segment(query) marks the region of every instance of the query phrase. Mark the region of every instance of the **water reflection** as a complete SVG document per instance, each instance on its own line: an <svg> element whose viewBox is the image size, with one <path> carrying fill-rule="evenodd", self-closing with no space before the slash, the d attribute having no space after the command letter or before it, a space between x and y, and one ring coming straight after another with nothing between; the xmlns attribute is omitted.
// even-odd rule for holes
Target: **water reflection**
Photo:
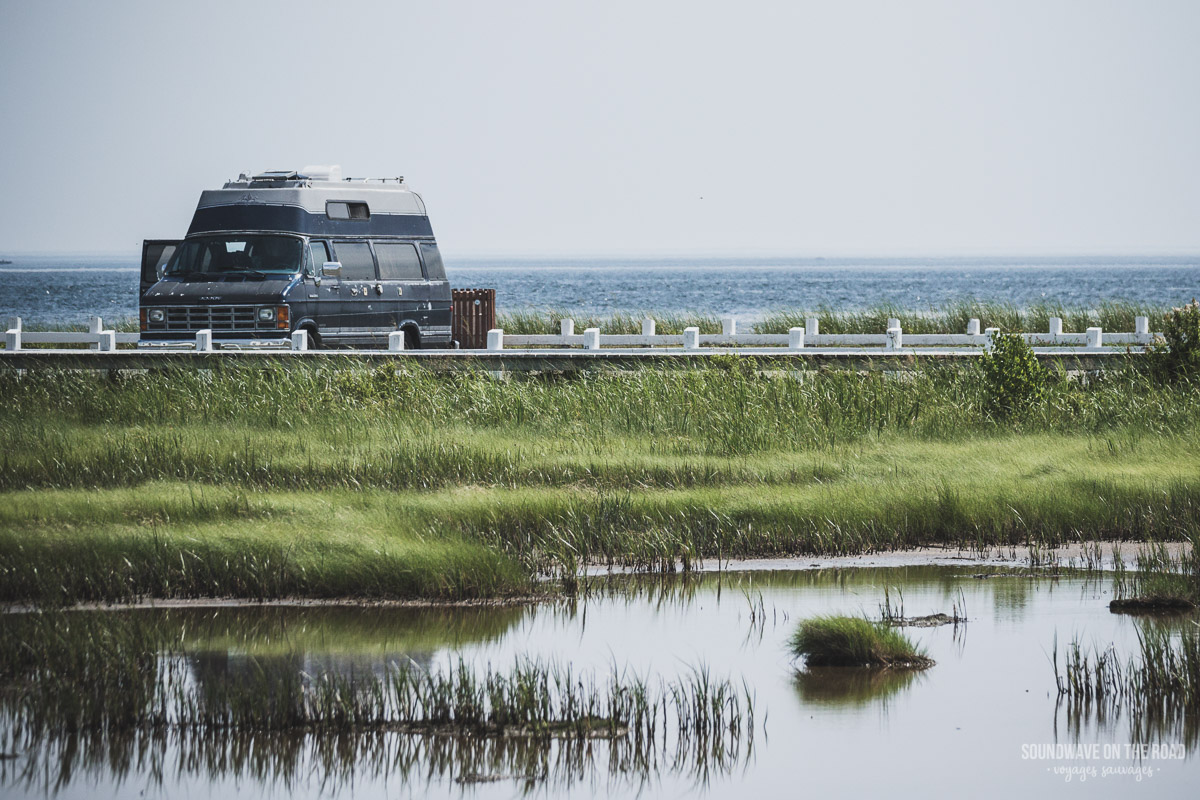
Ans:
<svg viewBox="0 0 1200 800"><path fill-rule="evenodd" d="M477 672L529 656L604 675L613 664L656 680L686 681L700 662L750 688L769 737L681 737L660 722L652 737L607 739L581 737L417 734L387 728L289 731L154 727L56 732L31 748L11 744L13 717L0 717L0 751L18 756L0 760L0 795L137 793L221 797L233 786L258 794L477 797L544 794L592 797L663 793L678 797L700 788L713 797L794 793L801 768L807 793L832 795L923 791L928 776L904 777L931 752L945 752L943 779L964 785L985 775L993 794L1048 793L1059 786L1042 764L1021 761L1019 743L1066 741L1122 744L1139 740L1200 746L1195 723L1096 704L1056 705L1052 642L1113 643L1123 658L1138 651L1138 635L1148 626L1191 624L1191 620L1144 620L1108 613L1108 581L1064 572L1055 579L1014 571L977 579L978 566L817 569L591 579L577 601L526 607L428 608L193 608L116 613L150 622L178 647L177 668L189 690L253 685L257 675L280 672L302 681L323 674L378 676L397 663L443 675L461 659ZM824 613L861 614L877 618L887 590L902 590L907 617L948 611L964 597L968 626L904 629L938 664L928 672L826 669L797 672L786 643L799 620ZM1200 760L1172 762L1154 784L1162 797L1195 787ZM1096 784L1096 796L1119 796L1130 784ZM873 769L859 768L867 753Z"/></svg>
<svg viewBox="0 0 1200 800"><path fill-rule="evenodd" d="M140 775L149 785L251 779L276 787L333 790L364 780L390 781L425 790L435 785L502 782L558 790L583 782L635 788L669 775L702 785L752 758L755 726L752 696L701 671L684 681L654 683L614 667L607 681L561 666L525 660L508 671L475 668L463 661L449 669L435 664L434 653L511 632L526 609L369 609L349 616L344 609L247 608L102 614L71 612L0 617L5 644L39 654L33 659L7 659L0 667L12 691L0 695L0 744L8 757L0 760L0 786L53 795L85 780L121 782ZM86 676L99 670L107 679L95 685Z"/></svg>
<svg viewBox="0 0 1200 800"><path fill-rule="evenodd" d="M110 734L81 732L48 741L17 758L0 761L0 785L29 793L56 795L74 785L141 778L152 788L187 782L252 781L286 792L301 789L327 795L363 782L393 783L416 793L447 786L501 782L527 793L537 790L555 794L581 784L605 787L606 791L638 792L671 776L697 788L746 766L754 756L752 743L707 745L685 740L650 741L528 737L488 737L413 735L386 731L295 734L262 731L163 729Z"/></svg>
<svg viewBox="0 0 1200 800"><path fill-rule="evenodd" d="M810 667L797 672L794 683L798 696L803 703L817 706L834 707L845 706L850 707L863 706L876 701L884 701L922 680L924 674L916 670L857 667Z"/></svg>
<svg viewBox="0 0 1200 800"><path fill-rule="evenodd" d="M1127 732L1129 744L1153 744L1184 745L1190 755L1200 743L1200 723L1194 713L1183 713L1177 708L1162 702L1149 704L1135 710L1122 706L1101 702L1079 702L1061 698L1054 708L1055 739L1076 743L1114 738L1110 735L1116 731Z"/></svg>
<svg viewBox="0 0 1200 800"><path fill-rule="evenodd" d="M1131 618L1136 626L1137 647L1128 653L1111 645L1087 644L1075 639L1064 648L1065 653L1054 652L1058 699L1055 709L1055 732L1064 725L1068 741L1076 742L1095 739L1098 735L1124 727L1132 745L1183 744L1190 752L1200 741L1200 637L1197 632L1200 616L1193 612L1182 614L1146 614ZM1059 673L1060 654L1064 660Z"/></svg>

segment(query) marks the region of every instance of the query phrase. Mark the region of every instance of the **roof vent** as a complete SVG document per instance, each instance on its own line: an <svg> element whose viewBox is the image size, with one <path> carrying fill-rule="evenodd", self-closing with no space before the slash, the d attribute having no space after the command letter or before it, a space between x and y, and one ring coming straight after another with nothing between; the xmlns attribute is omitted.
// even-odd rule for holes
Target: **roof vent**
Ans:
<svg viewBox="0 0 1200 800"><path fill-rule="evenodd" d="M300 179L300 174L294 170L279 170L275 171L269 171L253 176L254 181L272 182L277 181L292 181Z"/></svg>

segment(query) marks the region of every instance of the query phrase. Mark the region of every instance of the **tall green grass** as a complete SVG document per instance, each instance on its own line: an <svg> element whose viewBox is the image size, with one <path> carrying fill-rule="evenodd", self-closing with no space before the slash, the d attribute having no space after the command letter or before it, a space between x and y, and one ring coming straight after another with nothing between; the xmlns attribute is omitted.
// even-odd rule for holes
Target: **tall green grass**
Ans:
<svg viewBox="0 0 1200 800"><path fill-rule="evenodd" d="M970 319L980 319L981 328L996 327L1007 332L1047 332L1051 316L1062 318L1064 332L1084 332L1089 327L1098 326L1109 332L1134 332L1136 316L1147 316L1151 331L1162 331L1170 307L1123 301L1105 301L1092 308L1054 303L1035 304L1027 306L971 300L922 309L885 304L858 311L847 311L824 307L802 311L785 310L771 313L754 327L758 333L786 333L790 327L805 325L807 316L817 316L821 334L884 332L890 318L899 318L903 331L914 334L937 333L965 333Z"/></svg>
<svg viewBox="0 0 1200 800"><path fill-rule="evenodd" d="M496 325L510 335L535 334L558 334L561 330L560 322L565 319L572 319L576 333L582 333L586 328L597 327L607 334L642 334L642 321L649 317L656 321L656 334L682 334L686 327L698 327L702 333L721 333L721 322L718 315L669 312L621 312L602 316L578 313L562 309L550 309L498 313Z"/></svg>
<svg viewBox="0 0 1200 800"><path fill-rule="evenodd" d="M852 450L827 463L829 478L801 483L709 485L675 489L593 490L585 486L505 487L464 486L433 491L333 490L306 492L152 483L129 489L26 490L0 494L0 600L55 602L197 596L442 598L526 595L550 588L532 583L536 574L562 578L569 590L583 566L599 563L670 572L713 559L866 552L941 543L974 549L1034 542L1050 545L1089 539L1179 539L1200 528L1200 490L1173 449L1147 449L1136 458L1110 463L1073 440L1014 437L983 453L972 445L927 444L913 453L903 444L865 452ZM1047 470L1062 455L1082 457L1070 470ZM916 463L901 468L894 459L906 455Z"/></svg>
<svg viewBox="0 0 1200 800"><path fill-rule="evenodd" d="M979 319L982 328L995 327L1011 332L1046 332L1051 317L1062 318L1064 332L1082 332L1095 325L1112 332L1133 332L1136 316L1148 316L1151 331L1161 331L1170 307L1119 300L1104 301L1093 308L1059 303L1040 303L1024 306L1008 303L967 300L938 306L917 307L886 303L851 311L823 306L804 309L780 309L772 311L749 328L757 333L786 333L792 327L804 327L809 316L818 317L821 333L878 333L886 331L888 319L898 318L905 333L965 333L969 319ZM616 313L609 315L580 314L567 308L499 313L496 325L510 334L558 334L561 319L573 319L577 333L591 326L613 334L640 334L642 319L655 318L657 332L663 334L681 334L684 328L696 325L702 333L721 333L720 315L668 313L650 311Z"/></svg>
<svg viewBox="0 0 1200 800"><path fill-rule="evenodd" d="M950 438L998 430L983 412L988 399L977 373L970 368L924 369L901 381L879 373L761 374L752 358L725 357L695 370L643 368L564 378L534 376L499 382L486 373L437 374L417 366L369 369L323 369L302 365L261 369L234 367L209 371L173 370L107 378L89 373L38 371L21 376L0 371L0 392L9 400L0 410L0 431L19 446L5 449L9 458L50 443L65 422L93 427L114 441L137 437L143 426L235 425L289 433L278 442L313 442L331 449L418 439L434 450L466 447L488 432L535 432L565 442L585 440L599 453L613 436L650 437L659 451L736 455L770 450L811 449L891 432ZM1137 370L1127 368L1079 380L1058 372L1050 375L1045 402L1030 410L1018 427L1004 422L1002 430L1101 432L1118 428L1147 433L1175 432L1194 426L1200 406L1200 386L1188 383L1164 386ZM214 438L229 443L231 433L214 429Z"/></svg>
<svg viewBox="0 0 1200 800"><path fill-rule="evenodd" d="M1163 609L1186 609L1200 605L1200 531L1191 531L1183 548L1174 552L1161 542L1139 545L1132 568L1126 565L1119 551L1114 552L1113 590L1114 598L1110 605L1111 609L1133 611Z"/></svg>
<svg viewBox="0 0 1200 800"><path fill-rule="evenodd" d="M436 374L411 363L392 368L244 367L105 376L80 372L0 372L0 493L0 598L11 600L121 599L139 596L353 596L460 598L528 594L539 574L562 578L570 590L582 565L600 562L667 571L712 558L854 552L935 543L975 546L1104 538L1178 539L1200 529L1200 482L1197 478L1200 387L1185 380L1165 386L1132 367L1082 378L1052 372L1044 399L1017 419L991 419L979 375L971 368L923 369L899 380L880 373L761 373L753 360L727 356L700 368L605 371L577 377L528 376L501 382L484 373Z"/></svg>

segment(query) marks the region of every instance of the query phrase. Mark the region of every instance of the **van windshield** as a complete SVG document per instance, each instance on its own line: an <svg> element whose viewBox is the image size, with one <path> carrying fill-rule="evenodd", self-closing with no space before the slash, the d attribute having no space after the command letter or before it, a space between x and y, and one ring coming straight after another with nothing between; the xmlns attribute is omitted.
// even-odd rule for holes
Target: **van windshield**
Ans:
<svg viewBox="0 0 1200 800"><path fill-rule="evenodd" d="M261 279L269 276L292 275L301 269L303 258L302 240L291 236L273 235L212 235L187 239L182 243L165 269L165 275L188 279L194 276L199 279L211 279L224 276Z"/></svg>

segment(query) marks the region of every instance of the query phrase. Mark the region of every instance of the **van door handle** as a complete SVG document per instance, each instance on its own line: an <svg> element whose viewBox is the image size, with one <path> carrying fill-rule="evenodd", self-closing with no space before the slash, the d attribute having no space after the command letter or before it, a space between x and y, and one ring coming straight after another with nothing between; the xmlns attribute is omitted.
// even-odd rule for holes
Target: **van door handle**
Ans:
<svg viewBox="0 0 1200 800"><path fill-rule="evenodd" d="M383 293L383 289L382 284L377 283L375 286L375 290L378 295L382 295Z"/></svg>

